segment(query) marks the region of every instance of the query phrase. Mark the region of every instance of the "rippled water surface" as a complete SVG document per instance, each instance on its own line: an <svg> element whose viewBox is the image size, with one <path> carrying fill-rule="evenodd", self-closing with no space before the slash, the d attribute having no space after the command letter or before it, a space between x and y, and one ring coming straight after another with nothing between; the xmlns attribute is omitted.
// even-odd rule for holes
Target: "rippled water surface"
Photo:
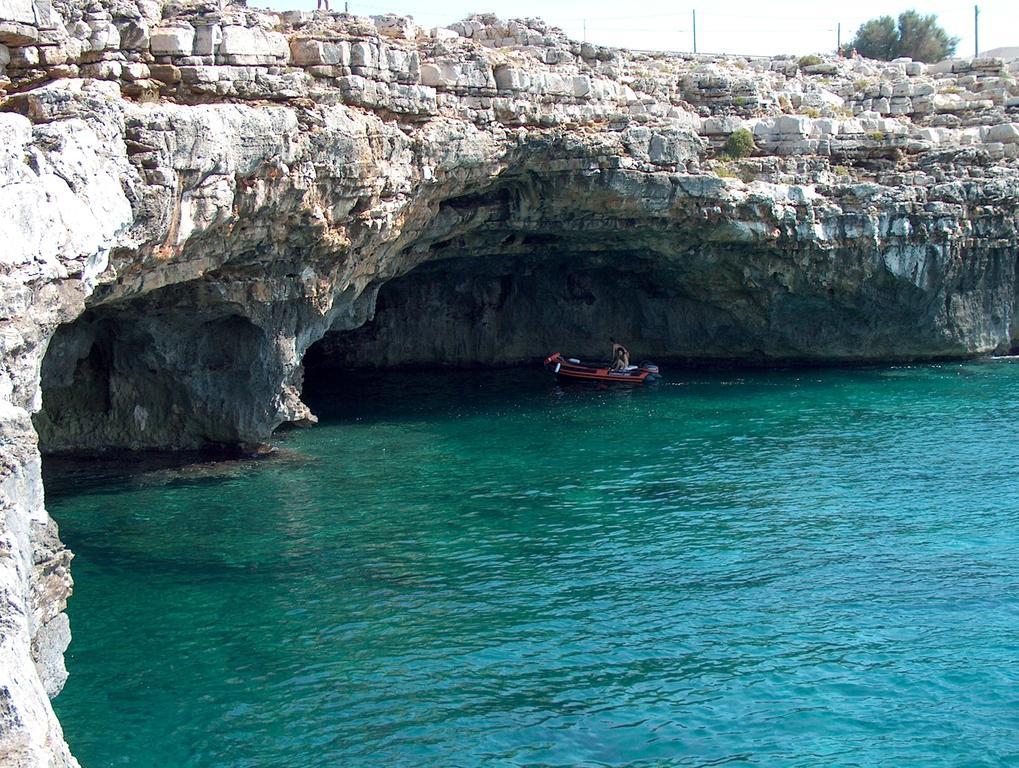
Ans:
<svg viewBox="0 0 1019 768"><path fill-rule="evenodd" d="M904 766L1019 765L1019 365L1004 362L879 370L683 373L648 391L557 391L541 372L387 375L316 397L321 426L284 436L284 456L260 462L176 468L132 463L47 467L50 508L76 558L68 687L54 703L82 766L657 766L718 764Z"/></svg>

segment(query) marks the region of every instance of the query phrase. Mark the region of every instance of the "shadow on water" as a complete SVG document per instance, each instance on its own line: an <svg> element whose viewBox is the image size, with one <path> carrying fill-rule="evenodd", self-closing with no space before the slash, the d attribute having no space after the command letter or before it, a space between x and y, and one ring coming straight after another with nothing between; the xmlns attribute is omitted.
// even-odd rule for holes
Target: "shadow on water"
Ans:
<svg viewBox="0 0 1019 768"><path fill-rule="evenodd" d="M1016 358L993 358L986 361L950 362L920 365L837 367L784 367L768 369L727 364L706 365L674 362L656 383L642 387L557 383L538 365L485 369L404 369L388 371L348 371L332 378L321 375L307 385L303 397L324 425L418 422L424 419L499 416L503 406L515 409L534 407L570 408L601 403L653 404L655 398L694 395L702 406L741 398L784 392L806 384L815 392L851 384L909 383L920 371L931 378L974 379L991 372L995 366L1015 362ZM299 464L317 459L288 447L303 428L283 426L273 438L277 449L264 456L241 455L235 450L116 452L86 456L62 455L44 457L43 476L48 499L57 499L69 495L150 486L213 487L268 465ZM903 418L903 414L889 413L888 418ZM663 415L665 419L682 417Z"/></svg>
<svg viewBox="0 0 1019 768"><path fill-rule="evenodd" d="M540 395L552 389L551 379L543 369L534 366L493 370L453 370L431 369L383 371L350 371L331 378L320 376L306 385L303 397L319 418L324 421L365 420L383 419L387 421L418 418L427 413L453 414L464 408L485 408L525 393Z"/></svg>
<svg viewBox="0 0 1019 768"><path fill-rule="evenodd" d="M558 383L539 365L483 369L416 368L388 370L350 370L330 377L322 373L306 383L303 397L324 425L355 421L360 424L413 422L426 418L456 418L499 413L499 407L508 402L515 408L552 404L566 406L604 402L653 402L655 397L695 394L699 400L723 402L739 397L787 392L805 385L817 393L851 384L855 386L913 380L919 370L929 377L979 377L984 361L921 364L841 366L794 366L772 367L676 362L663 367L662 379L645 386Z"/></svg>
<svg viewBox="0 0 1019 768"><path fill-rule="evenodd" d="M489 369L404 369L389 371L350 371L330 379L321 375L305 387L304 399L323 422L370 422L380 420L389 423L435 416L462 416L497 411L502 403L522 404L548 402L568 404L647 397L671 387L703 385L710 388L728 384L743 384L746 380L764 382L773 375L793 380L803 375L802 368L768 372L759 369L705 368L680 369L666 374L661 381L646 386L557 383L550 374L538 365Z"/></svg>

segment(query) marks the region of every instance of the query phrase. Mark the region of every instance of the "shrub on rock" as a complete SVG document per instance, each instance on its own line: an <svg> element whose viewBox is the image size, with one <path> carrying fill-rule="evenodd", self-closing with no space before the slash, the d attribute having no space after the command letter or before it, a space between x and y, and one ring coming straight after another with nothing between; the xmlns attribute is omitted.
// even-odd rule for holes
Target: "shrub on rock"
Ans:
<svg viewBox="0 0 1019 768"><path fill-rule="evenodd" d="M738 159L746 157L756 150L756 146L754 142L753 134L747 128L739 128L729 135L724 148L726 154L731 158Z"/></svg>

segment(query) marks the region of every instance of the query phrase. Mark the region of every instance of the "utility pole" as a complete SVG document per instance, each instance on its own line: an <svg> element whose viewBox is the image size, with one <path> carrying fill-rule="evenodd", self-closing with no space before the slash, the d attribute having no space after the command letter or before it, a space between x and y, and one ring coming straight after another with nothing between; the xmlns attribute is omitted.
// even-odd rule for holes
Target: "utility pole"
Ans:
<svg viewBox="0 0 1019 768"><path fill-rule="evenodd" d="M347 15L349 14L349 1L345 0L344 5L344 14Z"/></svg>
<svg viewBox="0 0 1019 768"><path fill-rule="evenodd" d="M582 41L586 43L586 36L587 38L586 31L586 19L584 19L583 22L583 36Z"/></svg>
<svg viewBox="0 0 1019 768"><path fill-rule="evenodd" d="M841 24L840 21L837 25L837 39L836 54L841 50Z"/></svg>
<svg viewBox="0 0 1019 768"><path fill-rule="evenodd" d="M692 25L693 47L693 52L697 54L697 38L696 15L696 10L692 10Z"/></svg>
<svg viewBox="0 0 1019 768"><path fill-rule="evenodd" d="M979 56L979 26L978 22L979 16L979 6L974 4L974 57Z"/></svg>

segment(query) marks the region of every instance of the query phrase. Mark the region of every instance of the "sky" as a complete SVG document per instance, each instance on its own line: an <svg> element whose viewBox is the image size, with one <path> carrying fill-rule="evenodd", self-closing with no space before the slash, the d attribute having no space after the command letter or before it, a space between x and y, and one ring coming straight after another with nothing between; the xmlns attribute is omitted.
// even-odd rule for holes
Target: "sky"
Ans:
<svg viewBox="0 0 1019 768"><path fill-rule="evenodd" d="M475 13L493 13L504 19L537 16L565 30L571 37L599 44L638 49L692 51L692 11L696 11L698 52L760 55L817 53L835 50L840 22L843 43L849 41L862 22L879 15L896 15L912 8L924 14L935 14L949 34L960 38L957 54L971 56L974 51L974 6L970 3L934 0L894 5L884 0L858 0L830 3L795 0L744 0L669 2L662 0L629 0L625 2L602 0L446 0L347 0L350 12L366 16L389 12L410 15L423 27L443 26ZM983 0L980 5L979 45L981 51L1004 46L1019 46L1019 0ZM315 0L249 0L249 5L283 10L315 8ZM344 0L331 0L333 10L343 10Z"/></svg>

